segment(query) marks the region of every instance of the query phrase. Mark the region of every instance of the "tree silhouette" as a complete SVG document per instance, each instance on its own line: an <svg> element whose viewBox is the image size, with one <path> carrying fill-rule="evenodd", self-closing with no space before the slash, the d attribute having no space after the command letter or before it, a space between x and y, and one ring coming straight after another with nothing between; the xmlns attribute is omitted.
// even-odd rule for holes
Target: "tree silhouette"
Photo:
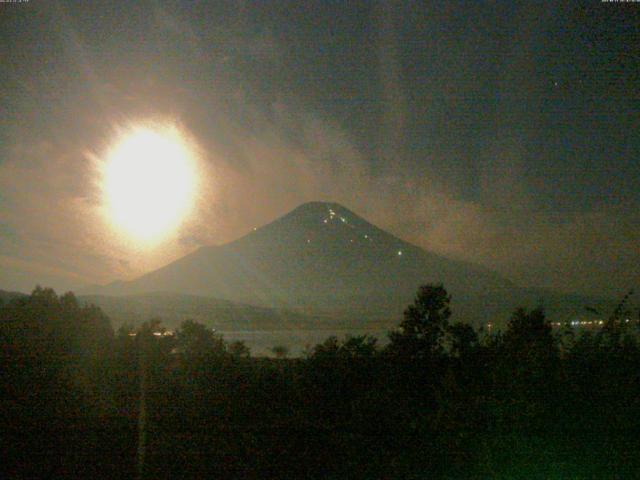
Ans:
<svg viewBox="0 0 640 480"><path fill-rule="evenodd" d="M479 337L471 325L450 322L449 296L441 285L421 287L386 349L380 352L375 338L366 335L329 338L309 350L308 358L283 361L251 357L244 342L227 343L211 329L195 321L185 321L172 337L155 318L138 327L122 326L114 338L107 319L98 308L83 305L72 293L58 296L50 289L37 288L32 295L12 300L0 307L0 358L3 381L0 385L0 432L9 462L0 462L0 478L84 477L134 478L137 454L139 475L148 478L320 478L511 478L516 471L547 479L560 467L570 478L640 477L640 462L636 456L640 426L639 344L634 320L626 321L632 306L623 302L610 326L620 333L613 342L611 329L553 332L543 310L516 309L504 330ZM283 359L289 350L280 344L271 351ZM600 461L596 455L604 437L608 446ZM530 462L531 458L544 458L546 462Z"/></svg>
<svg viewBox="0 0 640 480"><path fill-rule="evenodd" d="M512 355L527 360L547 358L555 356L556 352L555 340L552 334L552 328L546 318L543 308L539 307L528 313L524 308L520 308L515 311L508 323L503 339L505 346Z"/></svg>
<svg viewBox="0 0 640 480"><path fill-rule="evenodd" d="M331 357L336 357L340 349L340 343L337 336L330 336L325 339L322 343L318 344L313 348L312 353L312 357L316 358Z"/></svg>
<svg viewBox="0 0 640 480"><path fill-rule="evenodd" d="M398 330L389 333L390 344L387 350L390 354L409 357L431 358L443 354L443 340L448 327L448 323L451 313L449 306L451 298L442 285L425 285L420 287L413 303L404 312L404 319L400 324Z"/></svg>
<svg viewBox="0 0 640 480"><path fill-rule="evenodd" d="M226 344L222 337L218 335L211 329L200 323L193 320L185 320L175 334L177 352L186 359L195 360L200 360L211 357L218 357L223 356L226 352Z"/></svg>
<svg viewBox="0 0 640 480"><path fill-rule="evenodd" d="M377 354L377 338L367 335L362 335L360 336L347 336L340 348L340 354L346 357L356 358L357 357L372 357Z"/></svg>
<svg viewBox="0 0 640 480"><path fill-rule="evenodd" d="M289 348L283 345L277 345L271 348L272 353L276 356L276 358L282 359L286 358L289 354Z"/></svg>
<svg viewBox="0 0 640 480"><path fill-rule="evenodd" d="M106 386L108 374L107 362L113 335L109 320L98 307L81 305L71 292L58 297L52 289L37 286L30 295L10 301L0 309L0 370L3 376L0 396L3 400L0 404L0 434L9 449L8 462L1 466L0 475L4 478L38 478L42 476L70 476L73 467L88 468L74 463L90 455L87 445L74 443L72 430L90 432L99 423L97 419L109 413L110 400ZM12 432L20 432L19 442L11 438ZM1 475L5 468L14 469L8 476Z"/></svg>
<svg viewBox="0 0 640 480"><path fill-rule="evenodd" d="M231 342L228 346L228 351L231 356L237 358L249 358L251 354L250 349L244 341L238 341L240 340Z"/></svg>
<svg viewBox="0 0 640 480"><path fill-rule="evenodd" d="M471 325L459 322L447 327L446 334L448 347L451 355L461 358L465 358L474 350L478 347L479 343L478 335Z"/></svg>
<svg viewBox="0 0 640 480"><path fill-rule="evenodd" d="M311 351L310 357L315 359L322 358L346 358L373 357L378 353L377 346L377 338L367 335L354 336L348 335L342 342L335 336L327 337L324 342L316 345Z"/></svg>

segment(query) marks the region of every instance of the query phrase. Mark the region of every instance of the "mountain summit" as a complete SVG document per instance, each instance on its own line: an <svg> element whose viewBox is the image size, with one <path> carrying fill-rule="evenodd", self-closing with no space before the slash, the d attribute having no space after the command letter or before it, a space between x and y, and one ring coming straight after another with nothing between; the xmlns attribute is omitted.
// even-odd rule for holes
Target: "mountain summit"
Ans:
<svg viewBox="0 0 640 480"><path fill-rule="evenodd" d="M201 295L262 306L274 306L328 312L375 310L381 315L396 314L411 300L418 286L427 282L441 282L458 298L465 296L480 297L514 289L509 281L488 270L465 262L455 261L427 251L393 236L337 203L310 202L301 205L282 217L232 242L219 246L204 247L164 267L128 282L117 282L99 289L94 293L119 294L145 293L160 291Z"/></svg>

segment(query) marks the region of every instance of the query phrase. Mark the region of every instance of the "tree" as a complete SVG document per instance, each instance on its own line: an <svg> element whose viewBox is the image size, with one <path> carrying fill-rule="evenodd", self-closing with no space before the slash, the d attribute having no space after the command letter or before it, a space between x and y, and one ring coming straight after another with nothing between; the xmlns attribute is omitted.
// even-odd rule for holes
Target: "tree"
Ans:
<svg viewBox="0 0 640 480"><path fill-rule="evenodd" d="M223 356L226 352L226 344L221 336L216 334L213 330L200 323L193 320L186 320L176 332L176 349L184 358L201 360L209 357Z"/></svg>
<svg viewBox="0 0 640 480"><path fill-rule="evenodd" d="M478 335L471 325L459 322L447 327L447 340L450 354L456 357L462 358L466 358L468 354L478 347L479 343Z"/></svg>
<svg viewBox="0 0 640 480"><path fill-rule="evenodd" d="M282 359L286 358L289 354L289 348L283 345L277 345L273 347L272 347L271 351L278 359Z"/></svg>
<svg viewBox="0 0 640 480"><path fill-rule="evenodd" d="M509 321L503 340L506 348L513 356L522 358L524 360L547 360L551 357L555 356L557 352L555 339L552 334L552 327L546 319L543 307L539 307L529 312L522 308L516 310Z"/></svg>
<svg viewBox="0 0 640 480"><path fill-rule="evenodd" d="M231 356L238 358L250 358L250 350L244 341L234 341L229 345L228 349Z"/></svg>
<svg viewBox="0 0 640 480"><path fill-rule="evenodd" d="M332 335L324 340L324 342L316 345L313 349L312 357L316 358L331 357L336 357L340 349L340 343L337 337Z"/></svg>
<svg viewBox="0 0 640 480"><path fill-rule="evenodd" d="M50 476L63 475L59 468L71 451L75 458L89 458L90 442L85 442L93 428L98 425L108 411L110 400L105 387L108 370L104 367L107 354L111 350L113 334L109 320L97 307L81 305L71 292L58 297L52 289L37 287L31 295L13 300L0 309L0 368L3 380L0 386L0 433L7 448L6 460L0 468L2 478L35 478L43 475ZM85 431L84 442L78 442L76 435L67 433Z"/></svg>
<svg viewBox="0 0 640 480"><path fill-rule="evenodd" d="M377 338L368 335L354 336L348 335L342 342L335 336L330 336L323 342L313 347L310 358L349 358L372 357L377 353Z"/></svg>
<svg viewBox="0 0 640 480"><path fill-rule="evenodd" d="M494 353L496 360L492 367L496 400L494 410L500 421L507 425L546 428L551 424L550 416L558 404L557 389L559 378L559 350L550 325L541 306L531 311L519 308L515 311L508 322L507 328L497 344Z"/></svg>
<svg viewBox="0 0 640 480"><path fill-rule="evenodd" d="M364 357L373 357L377 352L377 338L367 335L362 335L360 336L347 336L340 349L340 353L344 356L351 358Z"/></svg>
<svg viewBox="0 0 640 480"><path fill-rule="evenodd" d="M442 285L423 285L419 289L414 301L404 312L404 318L398 329L389 333L390 342L388 352L395 355L424 358L432 358L442 354L444 337L448 327L448 321L451 315L451 311L449 307L451 297Z"/></svg>
<svg viewBox="0 0 640 480"><path fill-rule="evenodd" d="M624 296L620 302L616 306L614 310L604 323L601 333L607 341L610 347L618 346L628 334L629 326L627 323L631 316L631 311L628 305L629 299L633 294L633 290L629 290Z"/></svg>

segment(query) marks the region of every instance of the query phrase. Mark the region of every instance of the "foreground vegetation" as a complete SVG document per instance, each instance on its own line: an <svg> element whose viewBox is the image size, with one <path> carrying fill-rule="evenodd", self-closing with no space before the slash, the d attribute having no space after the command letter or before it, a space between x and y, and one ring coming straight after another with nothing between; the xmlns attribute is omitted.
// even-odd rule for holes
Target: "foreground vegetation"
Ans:
<svg viewBox="0 0 640 480"><path fill-rule="evenodd" d="M504 332L486 333L452 321L449 296L442 286L423 285L384 349L372 337L328 338L301 358L287 359L282 349L273 349L279 358L252 358L242 342L228 343L201 324L187 320L174 335L164 335L160 321L150 321L135 330L123 328L113 333L109 320L98 308L81 306L71 293L58 297L52 290L37 288L31 295L0 306L0 340L3 376L0 421L3 443L2 478L393 478L595 478L640 478L640 462L635 455L640 445L640 350L637 318L632 318L624 300L600 330L579 334L568 326L554 332L541 309L515 311Z"/></svg>

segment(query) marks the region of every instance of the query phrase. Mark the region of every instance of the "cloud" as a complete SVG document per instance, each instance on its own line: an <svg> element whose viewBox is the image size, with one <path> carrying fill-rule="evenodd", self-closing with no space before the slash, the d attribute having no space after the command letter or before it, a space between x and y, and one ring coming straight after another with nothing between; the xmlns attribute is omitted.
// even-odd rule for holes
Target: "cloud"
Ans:
<svg viewBox="0 0 640 480"><path fill-rule="evenodd" d="M203 186L196 211L174 238L151 252L128 245L109 231L100 215L95 167L78 145L59 144L46 139L15 145L6 161L0 167L0 188L5 199L0 207L2 266L34 276L59 277L64 285L109 281L117 277L132 277L158 267L202 245L224 243L270 221L308 200L338 201L385 229L437 253L482 264L527 285L540 285L567 290L619 292L637 282L635 267L638 259L634 246L640 244L638 214L621 208L606 208L568 215L539 211L526 198L526 189L514 173L507 182L520 191L513 195L491 194L496 185L490 181L477 202L460 198L456 190L423 174L418 177L399 169L381 175L372 175L369 162L355 146L348 133L317 112L311 112L293 102L281 100L272 105L244 105L244 119L241 127L229 116L224 143L210 138L202 141L202 166ZM496 172L508 171L508 167L496 162Z"/></svg>
<svg viewBox="0 0 640 480"><path fill-rule="evenodd" d="M69 152L59 145L44 140L27 145L15 145L6 161L0 167L0 188L7 199L0 207L0 220L18 241L13 241L10 249L4 241L0 246L0 253L5 255L3 263L6 267L28 272L42 272L51 277L59 276L66 284L82 282L98 277L108 260L104 255L98 260L101 232L91 229L97 220L97 213L91 200L93 182L91 168L79 152ZM9 262L7 255L11 255L15 262Z"/></svg>
<svg viewBox="0 0 640 480"><path fill-rule="evenodd" d="M287 83L263 85L260 73L285 70L286 49L268 29L254 35L240 24L200 32L179 15L161 8L158 3L152 19L165 43L167 32L190 52L185 58L153 57L148 63L128 61L99 63L77 34L64 43L69 59L81 59L84 73L60 103L29 105L29 118L35 121L51 113L49 129L25 129L4 148L0 172L0 261L6 286L44 279L67 286L129 278L159 267L203 245L226 243L280 216L306 200L338 201L381 227L437 253L482 264L527 285L541 285L567 290L619 292L637 282L639 216L628 204L615 208L603 205L587 211L568 213L541 210L526 179L526 148L515 128L508 124L498 124L499 139L485 137L486 148L478 162L478 195L464 195L460 171L439 168L456 162L445 149L426 147L422 164L403 161L402 149L408 97L397 71L387 70L397 61L394 43L379 59L387 95L384 108L381 149L388 167L374 173L370 156L335 117L287 91ZM155 117L174 121L191 134L201 150L202 187L195 212L167 243L149 251L131 245L110 231L100 214L100 195L94 161L113 136L115 126ZM515 68L529 57L514 56ZM505 119L512 103L503 104ZM237 65L248 58L243 70Z"/></svg>
<svg viewBox="0 0 640 480"><path fill-rule="evenodd" d="M218 204L216 228L200 230L200 243L218 243L230 240L288 211L304 201L327 200L340 202L382 227L425 248L450 257L474 262L496 270L526 286L543 286L568 291L605 294L619 294L638 282L636 266L639 257L634 246L639 244L640 218L632 208L612 208L606 205L580 212L557 212L540 210L518 168L523 149L517 147L497 149L496 156L503 155L491 165L493 177L487 172L478 201L461 198L456 188L432 179L428 174L415 177L410 170L395 170L380 176L371 174L369 164L355 146L349 135L327 119L293 104L278 104L273 117L258 109L251 121L251 134L241 129L233 139L244 162L234 162L230 157L212 160L222 179L214 195Z"/></svg>

